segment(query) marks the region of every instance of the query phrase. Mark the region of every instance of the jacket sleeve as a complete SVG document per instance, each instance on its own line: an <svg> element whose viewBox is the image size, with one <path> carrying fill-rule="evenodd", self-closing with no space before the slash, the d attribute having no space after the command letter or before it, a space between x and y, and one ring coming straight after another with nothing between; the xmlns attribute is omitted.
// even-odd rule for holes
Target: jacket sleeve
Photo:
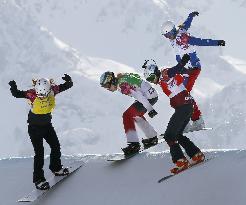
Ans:
<svg viewBox="0 0 246 205"><path fill-rule="evenodd" d="M171 78L175 76L177 74L183 74L187 73L187 69L183 66L179 64L177 64L177 65L173 67L168 69L167 73L169 78Z"/></svg>
<svg viewBox="0 0 246 205"><path fill-rule="evenodd" d="M66 81L62 84L58 85L59 89L59 92L58 93L62 92L72 87L73 85L72 79L71 81Z"/></svg>
<svg viewBox="0 0 246 205"><path fill-rule="evenodd" d="M14 86L10 88L11 93L14 97L19 98L26 98L26 91L24 91L18 90L17 85L15 88Z"/></svg>
<svg viewBox="0 0 246 205"><path fill-rule="evenodd" d="M187 54L185 54L176 66L174 66L168 69L167 73L169 78L171 78L175 76L177 74L183 74L187 73L187 68L186 70L185 66L188 62L190 60L190 56Z"/></svg>
<svg viewBox="0 0 246 205"><path fill-rule="evenodd" d="M189 14L187 18L184 22L184 23L179 26L181 28L187 31L190 27L193 20L193 15L191 14Z"/></svg>
<svg viewBox="0 0 246 205"><path fill-rule="evenodd" d="M190 45L203 46L218 46L218 40L206 39L197 38L192 36L191 35L188 41L188 42Z"/></svg>
<svg viewBox="0 0 246 205"><path fill-rule="evenodd" d="M136 99L138 101L143 104L143 105L147 110L148 112L154 109L153 108L152 106L146 98L146 97L143 96L141 92L133 90L132 90L130 95Z"/></svg>
<svg viewBox="0 0 246 205"><path fill-rule="evenodd" d="M176 55L176 60L178 63L182 60L181 59L180 55Z"/></svg>

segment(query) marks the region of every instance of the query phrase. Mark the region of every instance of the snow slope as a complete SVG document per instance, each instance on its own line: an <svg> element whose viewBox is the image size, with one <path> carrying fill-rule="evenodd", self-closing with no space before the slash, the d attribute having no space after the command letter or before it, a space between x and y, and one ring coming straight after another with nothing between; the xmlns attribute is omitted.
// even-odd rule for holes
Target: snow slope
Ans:
<svg viewBox="0 0 246 205"><path fill-rule="evenodd" d="M44 197L32 204L52 205L63 204L70 204L77 205L84 204L88 205L103 204L111 205L115 204L119 205L123 205L127 204L132 205L139 204L146 205L150 204L161 205L161 204L174 205L180 204L187 205L197 205L218 204L229 205L234 204L241 205L245 204L245 196L246 180L244 176L246 161L246 150L220 150L215 151L206 151L207 157L216 157L205 164L189 170L162 183L156 183L159 179L168 174L171 165L169 153L142 153L127 161L118 163L112 163L105 160L108 157L104 155L92 155L72 157L64 157L63 162L80 158L86 162L85 166L83 167L61 184L57 186L55 190L51 191ZM32 168L32 158L14 158L0 160L0 180L3 187L0 192L1 204L8 205L12 205L17 204L16 200L29 192L32 186L31 178ZM51 175L47 169L48 165L48 159L46 159L46 174ZM18 169L18 176L16 173Z"/></svg>
<svg viewBox="0 0 246 205"><path fill-rule="evenodd" d="M219 92L209 98L202 104L202 108L205 120L208 127L213 127L213 130L205 133L203 132L192 133L188 135L193 138L198 142L205 148L223 148L244 149L246 142L245 134L246 130L246 118L245 103L246 81L243 79L241 79L225 87ZM232 65L234 69L238 71L238 76L244 76L246 69L246 61L238 59L227 56L224 56L223 59ZM234 80L229 76L224 76L229 81ZM208 89L210 87L205 87Z"/></svg>
<svg viewBox="0 0 246 205"><path fill-rule="evenodd" d="M206 102L204 109L206 117L208 124L214 128L214 130L206 133L206 139L202 137L200 139L203 143L208 145L212 142L214 148L244 148L246 143L245 135L246 131L246 115L244 95L246 91L246 81L237 83L227 87ZM205 147L211 147L207 146Z"/></svg>
<svg viewBox="0 0 246 205"><path fill-rule="evenodd" d="M107 69L117 72L138 72L145 58L155 58L160 65L167 66L172 65L175 60L168 44L159 34L161 23L168 18L181 23L190 11L199 10L201 14L195 20L191 31L194 35L202 37L225 38L233 50L237 49L233 43L235 28L239 25L236 20L231 32L227 32L227 22L219 21L225 15L231 16L222 8L219 18L214 19L213 24L199 24L198 22L211 21L210 15L216 15L221 1L208 1L136 0L127 1L121 0L72 0L1 0L0 5L0 66L1 131L0 158L7 158L0 160L0 180L2 184L0 191L1 205L13 205L21 197L31 189L31 181L33 157L9 158L13 156L31 156L33 152L26 128L26 120L29 107L25 100L13 98L9 91L8 81L15 79L20 89L31 89L31 79L37 77L53 77L57 83L62 83L61 77L65 73L70 74L74 81L74 87L58 96L53 121L62 146L62 153L69 156L63 157L64 164L70 160L81 158L87 164L57 188L35 204L100 204L164 204L245 204L245 180L243 176L246 163L246 150L207 151L207 156L217 157L208 163L188 171L162 184L158 184L157 180L168 173L171 164L169 153L143 153L126 162L113 164L105 161L107 155L102 154L118 152L125 143L121 117L122 113L132 101L129 97L110 93L98 86L98 76ZM245 89L245 60L236 58L224 53L224 48L199 48L198 52L202 61L203 70L193 92L199 103L204 102L201 106L207 126L212 126L214 130L188 134L201 148L226 148L245 149L246 118L244 97ZM159 115L150 121L159 133L163 133L173 110L168 107L168 99L161 93L159 102L155 107ZM243 18L245 14L242 10L246 4L240 0L234 0L231 5L242 5L239 15L232 15L230 19ZM166 150L167 146L163 144L150 151ZM45 169L47 176L51 174L48 170L48 159L46 159ZM237 30L238 39L242 39L241 26ZM99 155L83 155L86 153L102 153ZM238 50L242 50L242 44L237 44ZM232 13L236 13L238 6L235 6ZM45 153L50 152L46 145ZM227 9L231 3L227 0ZM216 26L217 32L213 32Z"/></svg>

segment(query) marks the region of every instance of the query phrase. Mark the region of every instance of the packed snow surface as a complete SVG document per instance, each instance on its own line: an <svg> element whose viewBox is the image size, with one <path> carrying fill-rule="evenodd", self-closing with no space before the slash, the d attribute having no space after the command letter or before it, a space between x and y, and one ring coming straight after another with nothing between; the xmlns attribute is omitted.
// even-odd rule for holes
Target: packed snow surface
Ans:
<svg viewBox="0 0 246 205"><path fill-rule="evenodd" d="M45 205L69 204L78 205L84 204L89 205L101 204L114 205L123 205L127 204L132 205L140 204L145 205L151 204L160 205L164 204L171 205L183 204L184 205L198 205L217 204L229 205L234 204L241 205L245 204L245 200L246 178L244 177L246 164L246 150L207 150L205 153L207 158L212 158L210 161L186 171L166 181L159 183L157 181L164 176L169 174L169 169L173 166L170 159L170 154L166 152L156 153L142 153L128 160L120 162L109 162L105 160L111 155L93 155L69 156L63 157L64 165L70 161L80 159L84 161L85 165L64 181L37 201L31 204L36 205L40 204ZM1 204L6 205L15 205L17 200L22 197L33 189L32 180L32 164L33 158L12 158L0 160L0 179L2 187L0 194ZM46 175L51 175L48 166L49 159L47 158L45 162L45 171Z"/></svg>

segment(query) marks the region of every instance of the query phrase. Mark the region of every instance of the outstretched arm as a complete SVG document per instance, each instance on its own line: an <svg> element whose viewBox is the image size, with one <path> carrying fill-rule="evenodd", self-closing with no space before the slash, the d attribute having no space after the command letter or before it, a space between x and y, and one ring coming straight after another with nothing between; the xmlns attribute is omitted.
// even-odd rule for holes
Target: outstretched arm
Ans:
<svg viewBox="0 0 246 205"><path fill-rule="evenodd" d="M194 17L199 15L199 12L195 11L191 13L188 15L188 17L183 24L182 23L179 27L183 29L188 30L190 27Z"/></svg>
<svg viewBox="0 0 246 205"><path fill-rule="evenodd" d="M57 86L59 86L59 92L62 92L72 87L73 85L73 83L71 78L68 74L64 74L64 77L61 78L66 82Z"/></svg>
<svg viewBox="0 0 246 205"><path fill-rule="evenodd" d="M188 42L190 45L205 46L225 46L225 42L224 40L220 40L204 39L198 38L191 36L188 41Z"/></svg>
<svg viewBox="0 0 246 205"><path fill-rule="evenodd" d="M13 79L12 81L9 82L10 88L10 90L13 96L17 98L26 98L26 93L27 92L18 90L16 83Z"/></svg>

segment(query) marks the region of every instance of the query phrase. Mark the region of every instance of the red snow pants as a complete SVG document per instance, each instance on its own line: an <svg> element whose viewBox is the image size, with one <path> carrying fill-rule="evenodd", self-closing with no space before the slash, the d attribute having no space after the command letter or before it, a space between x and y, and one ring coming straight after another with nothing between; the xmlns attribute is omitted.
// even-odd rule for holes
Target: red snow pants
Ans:
<svg viewBox="0 0 246 205"><path fill-rule="evenodd" d="M145 114L147 110L143 110L139 109L138 108L136 104L138 103L135 103L131 105L123 114L123 121L125 132L126 133L130 130L136 130L135 125L135 117L137 117L137 116L142 118L145 119L144 114Z"/></svg>
<svg viewBox="0 0 246 205"><path fill-rule="evenodd" d="M186 79L185 86L189 93L191 91L194 85L194 84L200 73L201 69L192 69L194 70L190 70L188 74L189 74L189 77ZM193 108L194 110L193 111L191 119L193 121L198 120L201 114L201 112L198 107L194 99Z"/></svg>

